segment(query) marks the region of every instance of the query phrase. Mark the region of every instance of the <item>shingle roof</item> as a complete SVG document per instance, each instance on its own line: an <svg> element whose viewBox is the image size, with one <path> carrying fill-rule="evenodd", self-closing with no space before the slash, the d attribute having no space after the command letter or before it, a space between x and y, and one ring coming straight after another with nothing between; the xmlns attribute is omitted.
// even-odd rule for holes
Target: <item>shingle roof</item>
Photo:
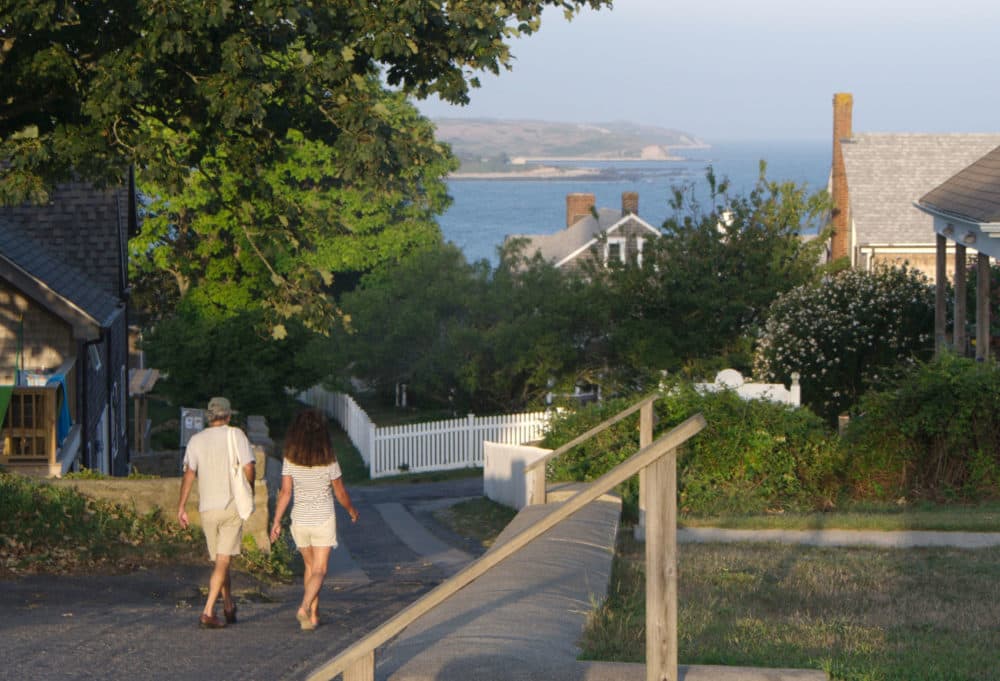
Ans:
<svg viewBox="0 0 1000 681"><path fill-rule="evenodd" d="M924 195L918 202L923 206L976 223L1000 223L1000 145Z"/></svg>
<svg viewBox="0 0 1000 681"><path fill-rule="evenodd" d="M127 233L130 208L127 188L101 190L83 182L69 182L53 187L49 194L49 201L42 205L23 204L18 206L0 207L0 224L8 227L13 233L30 237L45 248L48 254L74 267L111 296L118 296L121 292L124 241Z"/></svg>
<svg viewBox="0 0 1000 681"><path fill-rule="evenodd" d="M628 219L635 220L654 232L659 233L653 227L634 214L623 216L621 211L607 208L596 208L597 218L591 215L579 220L569 227L552 234L532 235L508 235L507 240L518 238L528 238L528 244L524 251L525 255L533 256L537 250L545 260L558 263L568 256L583 248L593 241L603 232L609 232Z"/></svg>
<svg viewBox="0 0 1000 681"><path fill-rule="evenodd" d="M93 323L101 327L108 327L121 308L118 299L109 295L79 270L48 254L42 246L30 238L19 233L0 222L0 262L24 272L37 286L39 291L49 290L88 318Z"/></svg>
<svg viewBox="0 0 1000 681"><path fill-rule="evenodd" d="M856 232L855 245L860 246L868 244L892 244L899 245L930 244L934 242L932 218L914 206L914 202L929 191L1000 144L1000 134L863 133L841 142L845 163L850 201L850 209Z"/></svg>

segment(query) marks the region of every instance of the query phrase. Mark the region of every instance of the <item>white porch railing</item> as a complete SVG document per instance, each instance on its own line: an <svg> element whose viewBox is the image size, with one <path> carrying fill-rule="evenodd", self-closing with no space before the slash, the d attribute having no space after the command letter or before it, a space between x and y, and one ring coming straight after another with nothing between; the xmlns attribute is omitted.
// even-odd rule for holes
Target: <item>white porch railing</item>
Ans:
<svg viewBox="0 0 1000 681"><path fill-rule="evenodd" d="M424 472L484 466L484 440L505 444L520 444L540 439L550 415L545 411L481 417L472 414L454 419L387 427L377 427L349 395L331 392L317 386L299 394L300 401L322 410L342 426L369 468L369 474L372 479L408 472Z"/></svg>

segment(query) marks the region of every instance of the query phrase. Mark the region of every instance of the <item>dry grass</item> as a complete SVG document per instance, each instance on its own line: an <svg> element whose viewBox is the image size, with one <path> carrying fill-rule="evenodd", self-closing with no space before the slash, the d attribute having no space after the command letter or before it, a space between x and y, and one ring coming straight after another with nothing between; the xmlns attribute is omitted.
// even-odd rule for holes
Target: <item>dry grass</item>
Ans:
<svg viewBox="0 0 1000 681"><path fill-rule="evenodd" d="M776 513L764 515L751 515L698 517L687 515L682 517L679 524L686 527L718 527L738 529L790 529L797 530L836 529L893 531L906 530L992 532L1000 532L1000 503L992 501L974 505L937 505L929 504L913 505L889 504L875 505L869 504L852 509L818 513Z"/></svg>
<svg viewBox="0 0 1000 681"><path fill-rule="evenodd" d="M489 548L503 529L509 524L516 514L515 510L484 497L480 497L457 503L435 513L435 519L445 525L458 534L475 539L485 548Z"/></svg>
<svg viewBox="0 0 1000 681"><path fill-rule="evenodd" d="M857 681L983 681L1000 678L1000 549L854 549L742 544L738 545L682 545L679 560L679 646L681 663L825 669L833 679ZM625 661L644 660L644 547L623 534L607 602L594 613L583 642L586 658Z"/></svg>

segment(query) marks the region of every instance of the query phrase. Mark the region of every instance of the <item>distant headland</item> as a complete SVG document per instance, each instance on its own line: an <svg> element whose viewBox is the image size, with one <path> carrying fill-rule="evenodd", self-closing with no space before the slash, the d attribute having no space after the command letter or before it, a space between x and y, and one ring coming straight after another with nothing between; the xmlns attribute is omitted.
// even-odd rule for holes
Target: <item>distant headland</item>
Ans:
<svg viewBox="0 0 1000 681"><path fill-rule="evenodd" d="M604 161L661 161L684 160L683 150L711 147L695 136L679 130L619 121L607 123L568 123L528 120L475 119L446 118L434 119L438 139L449 144L461 163L460 169L451 176L455 179L576 179L600 177L604 172L599 167L586 167L587 162Z"/></svg>

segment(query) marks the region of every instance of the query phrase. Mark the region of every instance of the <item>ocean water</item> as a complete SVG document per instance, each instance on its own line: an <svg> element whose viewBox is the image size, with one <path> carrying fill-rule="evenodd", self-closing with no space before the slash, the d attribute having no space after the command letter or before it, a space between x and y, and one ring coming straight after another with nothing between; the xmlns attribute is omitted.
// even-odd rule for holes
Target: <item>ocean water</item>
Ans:
<svg viewBox="0 0 1000 681"><path fill-rule="evenodd" d="M633 191L639 194L639 216L658 228L671 213L669 202L673 187L693 184L699 196L707 196L706 169L711 165L718 178L729 177L732 193L745 193L757 180L760 160L767 161L767 179L805 184L811 190L826 189L831 161L831 143L821 141L777 142L729 142L713 144L711 148L683 151L685 159L677 161L567 162L564 166L598 168L603 171L599 179L506 179L502 180L452 179L447 183L454 204L438 219L445 239L457 245L469 261L485 259L496 265L497 249L508 234L546 234L556 232L565 227L565 196L577 192L594 193L597 207L621 208L621 193Z"/></svg>

